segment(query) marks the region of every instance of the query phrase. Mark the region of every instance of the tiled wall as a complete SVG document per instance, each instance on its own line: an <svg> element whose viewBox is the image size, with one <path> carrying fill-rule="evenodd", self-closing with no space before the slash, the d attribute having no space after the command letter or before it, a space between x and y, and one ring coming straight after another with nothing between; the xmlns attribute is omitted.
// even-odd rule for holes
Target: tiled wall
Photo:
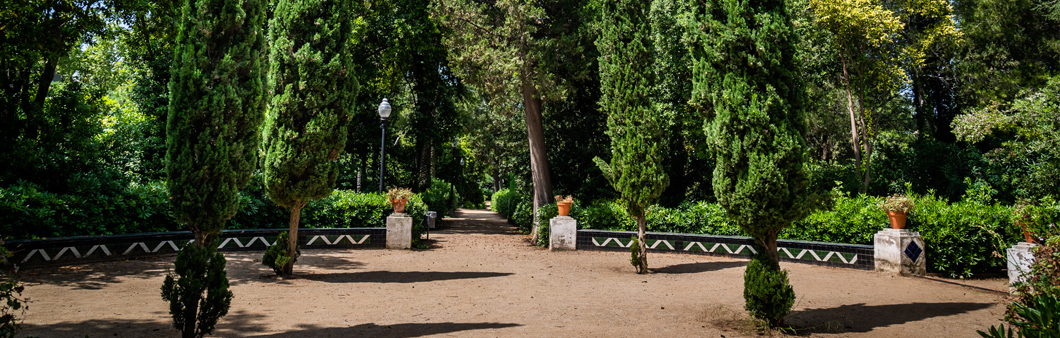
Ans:
<svg viewBox="0 0 1060 338"><path fill-rule="evenodd" d="M95 261L124 259L135 257L176 253L184 245L194 239L190 230L181 232L153 233L107 236L78 237L32 240L17 240L7 241L4 246L15 254L8 260L21 267L73 264ZM299 246L304 249L331 248L385 248L386 228L359 228L313 229L299 229ZM263 250L275 243L278 234L287 229L261 229L257 230L227 230L223 232L218 245L220 251L232 251Z"/></svg>
<svg viewBox="0 0 1060 338"><path fill-rule="evenodd" d="M841 267L868 270L874 270L873 246L780 240L778 244L778 253L782 261ZM647 233L646 244L651 252L667 252L742 257L749 257L758 251L751 238L743 237L656 233ZM577 230L577 250L599 250L628 251L633 237L637 236L635 232L589 230Z"/></svg>

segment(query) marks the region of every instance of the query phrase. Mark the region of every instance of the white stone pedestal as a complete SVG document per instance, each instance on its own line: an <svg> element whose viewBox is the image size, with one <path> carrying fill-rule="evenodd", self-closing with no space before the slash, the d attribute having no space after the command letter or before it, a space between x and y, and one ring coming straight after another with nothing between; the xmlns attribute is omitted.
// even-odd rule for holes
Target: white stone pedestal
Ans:
<svg viewBox="0 0 1060 338"><path fill-rule="evenodd" d="M919 233L904 229L884 229L874 235L874 249L875 271L897 274L902 276L926 274L926 247Z"/></svg>
<svg viewBox="0 0 1060 338"><path fill-rule="evenodd" d="M1011 286L1025 280L1025 275L1030 272L1030 267L1033 263L1035 259L1031 250L1036 244L1024 242L1020 242L1006 250L1008 274Z"/></svg>
<svg viewBox="0 0 1060 338"><path fill-rule="evenodd" d="M387 249L411 249L412 231L412 218L404 213L395 213L387 218L387 228L386 245Z"/></svg>
<svg viewBox="0 0 1060 338"><path fill-rule="evenodd" d="M576 250L577 221L568 216L558 216L550 219L549 232L549 251L571 251Z"/></svg>

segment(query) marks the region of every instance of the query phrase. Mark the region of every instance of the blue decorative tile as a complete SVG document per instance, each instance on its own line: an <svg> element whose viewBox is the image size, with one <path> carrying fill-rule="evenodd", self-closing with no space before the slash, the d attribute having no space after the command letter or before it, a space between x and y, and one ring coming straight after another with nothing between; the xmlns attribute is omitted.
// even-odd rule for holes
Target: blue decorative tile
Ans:
<svg viewBox="0 0 1060 338"><path fill-rule="evenodd" d="M911 242L907 247L904 253L914 262L916 262L923 251L915 242Z"/></svg>

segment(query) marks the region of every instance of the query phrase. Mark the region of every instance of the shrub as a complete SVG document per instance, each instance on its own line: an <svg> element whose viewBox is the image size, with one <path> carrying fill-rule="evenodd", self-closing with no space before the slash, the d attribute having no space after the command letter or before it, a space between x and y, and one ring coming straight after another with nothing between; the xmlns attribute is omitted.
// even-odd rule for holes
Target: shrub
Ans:
<svg viewBox="0 0 1060 338"><path fill-rule="evenodd" d="M286 231L280 233L275 243L267 248L262 259L262 264L268 266L274 270L277 275L283 275L283 270L289 261L292 265L297 261L297 257L300 256L300 249L296 248L294 258L287 256L289 245L289 235Z"/></svg>
<svg viewBox="0 0 1060 338"><path fill-rule="evenodd" d="M485 209L485 204L484 193L478 185L474 184L471 184L466 186L465 194L463 203L463 207L473 209Z"/></svg>
<svg viewBox="0 0 1060 338"><path fill-rule="evenodd" d="M533 203L528 197L527 199L519 200L517 205L512 214L511 219L520 230L525 233L529 233L532 229L533 217Z"/></svg>
<svg viewBox="0 0 1060 338"><path fill-rule="evenodd" d="M929 195L916 197L917 208L910 217L910 228L921 233L922 237L929 247L928 270L953 278L966 278L982 272L998 271L1006 265L1002 251L1018 239L1017 232L1011 224L1011 208L995 204L989 204L985 201L968 199L952 204L929 193Z"/></svg>
<svg viewBox="0 0 1060 338"><path fill-rule="evenodd" d="M782 231L780 238L835 243L843 243L872 245L874 234L888 226L887 214L880 211L877 205L879 198L865 195L854 196L834 190L835 194L832 210L822 210L812 213L802 220L796 222L790 227Z"/></svg>
<svg viewBox="0 0 1060 338"><path fill-rule="evenodd" d="M539 208L538 213L539 226L538 231L538 241L534 244L541 247L548 247L550 242L550 237L549 233L550 229L550 223L551 219L558 216L558 208L556 204L549 203Z"/></svg>
<svg viewBox="0 0 1060 338"><path fill-rule="evenodd" d="M770 327L777 327L782 324L783 318L789 314L795 299L793 288L788 284L787 272L776 267L769 267L769 258L765 258L755 255L748 264L745 273L744 298L746 302L745 309L754 317L766 321Z"/></svg>
<svg viewBox="0 0 1060 338"><path fill-rule="evenodd" d="M636 226L635 221L629 217L621 205L612 200L598 200L586 207L581 207L579 203L575 203L572 207L571 216L577 220L580 228L605 230L624 231L633 231ZM649 213L649 229L654 229L651 225L651 217L652 213Z"/></svg>
<svg viewBox="0 0 1060 338"><path fill-rule="evenodd" d="M1 271L0 273L0 303L0 337L8 338L9 337L13 338L21 328L21 323L18 317L25 314L26 308L25 303L28 301L20 296L24 290L24 286L12 277L5 276ZM6 267L8 263L7 259L12 255L3 245L3 241L0 239L0 268Z"/></svg>
<svg viewBox="0 0 1060 338"><path fill-rule="evenodd" d="M361 227L385 227L385 219L394 211L386 196L378 193L359 193L347 190L335 190L328 197L310 202L303 210L302 223L306 228L338 228ZM411 198L406 205L406 209L410 209L412 203ZM405 210L411 215L412 210Z"/></svg>
<svg viewBox="0 0 1060 338"><path fill-rule="evenodd" d="M450 193L451 189L451 184L443 180L437 178L433 178L429 187L422 194L422 200L426 203L428 210L437 211L439 215L449 215L452 201Z"/></svg>
<svg viewBox="0 0 1060 338"><path fill-rule="evenodd" d="M226 261L223 255L210 248L200 248L193 243L189 243L179 252L175 261L175 272L179 276L167 275L161 290L161 297L170 304L170 313L174 321L174 326L186 336L193 336L201 337L212 332L219 319L227 314L233 295L229 289L229 285L225 270Z"/></svg>
<svg viewBox="0 0 1060 338"><path fill-rule="evenodd" d="M170 208L164 184L160 182L152 182L145 184L129 184L116 191L111 189L77 189L74 194L56 194L39 190L37 185L21 181L6 188L0 188L0 233L18 239L97 235L107 235L128 233L174 231L181 229L170 215Z"/></svg>
<svg viewBox="0 0 1060 338"><path fill-rule="evenodd" d="M511 219L519 203L525 198L518 193L509 189L502 189L493 194L491 198L491 208L506 218Z"/></svg>

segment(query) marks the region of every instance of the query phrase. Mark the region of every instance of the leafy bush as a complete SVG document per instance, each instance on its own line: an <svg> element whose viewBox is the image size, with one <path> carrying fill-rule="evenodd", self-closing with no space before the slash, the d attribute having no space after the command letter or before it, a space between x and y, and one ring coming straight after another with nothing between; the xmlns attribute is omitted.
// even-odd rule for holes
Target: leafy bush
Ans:
<svg viewBox="0 0 1060 338"><path fill-rule="evenodd" d="M873 243L874 234L887 227L888 221L886 213L882 212L877 205L880 199L876 197L863 195L851 196L838 190L832 190L835 195L832 210L823 210L812 213L804 219L796 222L781 233L780 238L835 243L844 243L869 245Z"/></svg>
<svg viewBox="0 0 1060 338"><path fill-rule="evenodd" d="M548 247L550 242L550 237L549 232L551 219L558 216L558 208L556 204L549 203L543 206L538 209L538 218L539 222L538 237L537 246Z"/></svg>
<svg viewBox="0 0 1060 338"><path fill-rule="evenodd" d="M525 198L516 192L509 189L502 189L493 194L491 198L491 209L506 218L511 218L519 203Z"/></svg>
<svg viewBox="0 0 1060 338"><path fill-rule="evenodd" d="M227 314L233 295L230 289L225 269L226 261L222 254L211 248L200 248L193 243L189 243L178 253L175 263L176 278L172 275L166 275L161 291L162 298L169 303L170 311L175 327L187 336L201 337L212 332L219 319Z"/></svg>
<svg viewBox="0 0 1060 338"><path fill-rule="evenodd" d="M302 220L303 226L309 228L339 228L362 227L385 227L387 217L393 212L393 208L387 199L385 195L376 193L359 193L347 190L335 190L329 197L312 201L303 209ZM406 213L413 214L412 206L415 197L406 204Z"/></svg>
<svg viewBox="0 0 1060 338"><path fill-rule="evenodd" d="M289 247L289 235L286 231L280 233L274 245L269 246L264 253L262 260L262 264L267 266L273 269L277 275L284 275L284 268L289 261L292 265L297 261L297 257L300 256L300 248L296 248L295 257L290 257L287 255Z"/></svg>
<svg viewBox="0 0 1060 338"><path fill-rule="evenodd" d="M21 328L21 323L18 317L24 315L26 308L25 303L28 301L20 295L24 290L24 285L12 277L9 277L0 272L0 305L0 337L8 338L9 337L13 338ZM0 268L6 267L8 263L7 259L12 255L3 245L3 241L0 239Z"/></svg>
<svg viewBox="0 0 1060 338"><path fill-rule="evenodd" d="M463 208L478 209L485 209L485 204L484 193L478 185L470 184L465 187L463 204Z"/></svg>
<svg viewBox="0 0 1060 338"><path fill-rule="evenodd" d="M786 271L780 270L778 266L767 261L768 259L755 255L748 264L745 272L744 297L746 302L745 309L754 317L766 321L770 327L777 327L781 325L784 317L789 314L795 299L795 295L793 289L789 284Z"/></svg>
<svg viewBox="0 0 1060 338"><path fill-rule="evenodd" d="M90 184L75 190L73 194L55 194L41 190L34 184L21 181L6 188L0 188L0 233L17 239L96 235L105 235L129 233L175 231L181 229L169 215L170 211L166 189L163 182L151 182L147 184L130 184L125 187L109 187L105 189Z"/></svg>
<svg viewBox="0 0 1060 338"><path fill-rule="evenodd" d="M452 188L450 183L437 178L433 178L431 184L426 191L421 194L422 200L426 203L428 210L437 211L439 215L449 215L452 203L450 192Z"/></svg>
<svg viewBox="0 0 1060 338"><path fill-rule="evenodd" d="M510 218L520 230L525 233L529 233L532 229L533 217L533 202L528 198L519 201Z"/></svg>

